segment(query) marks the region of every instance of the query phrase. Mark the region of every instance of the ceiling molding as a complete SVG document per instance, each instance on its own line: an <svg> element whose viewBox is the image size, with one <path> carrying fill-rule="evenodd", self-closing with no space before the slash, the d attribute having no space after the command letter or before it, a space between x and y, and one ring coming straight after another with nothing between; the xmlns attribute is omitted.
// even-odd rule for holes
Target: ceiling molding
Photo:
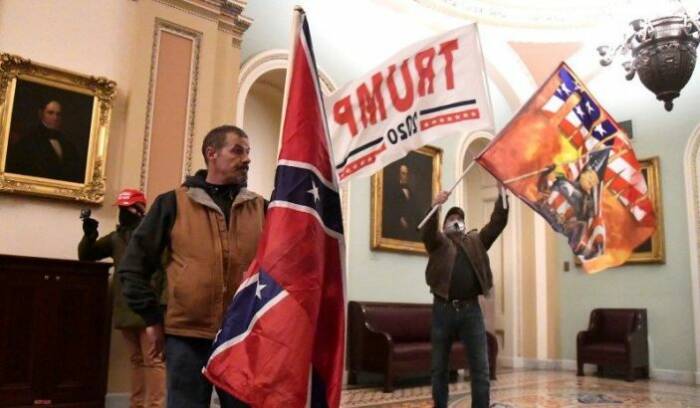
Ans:
<svg viewBox="0 0 700 408"><path fill-rule="evenodd" d="M171 7L191 15L216 23L219 31L227 33L233 36L232 44L236 47L240 48L243 34L250 27L252 20L242 14L247 2L243 0L152 0L158 3Z"/></svg>
<svg viewBox="0 0 700 408"><path fill-rule="evenodd" d="M413 0L418 4L451 16L494 25L524 28L572 28L593 27L597 25L603 20L618 16L633 7L633 0L589 0L585 2L574 3L557 0L520 1L498 0Z"/></svg>

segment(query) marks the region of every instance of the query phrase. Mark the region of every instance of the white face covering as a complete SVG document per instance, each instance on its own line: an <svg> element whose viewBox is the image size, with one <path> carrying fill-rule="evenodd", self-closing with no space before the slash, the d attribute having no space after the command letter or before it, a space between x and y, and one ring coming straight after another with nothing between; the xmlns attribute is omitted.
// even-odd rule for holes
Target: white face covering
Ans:
<svg viewBox="0 0 700 408"><path fill-rule="evenodd" d="M465 226L464 222L460 220L456 221L455 221L448 224L444 227L444 232L447 234L457 234L462 233L464 232L466 227Z"/></svg>

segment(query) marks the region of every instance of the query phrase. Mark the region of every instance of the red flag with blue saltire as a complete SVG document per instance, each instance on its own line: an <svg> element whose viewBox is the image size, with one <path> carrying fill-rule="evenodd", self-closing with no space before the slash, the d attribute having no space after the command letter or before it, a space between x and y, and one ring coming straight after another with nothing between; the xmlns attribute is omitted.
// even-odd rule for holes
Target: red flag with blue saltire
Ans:
<svg viewBox="0 0 700 408"><path fill-rule="evenodd" d="M345 314L343 260L344 249L341 209L337 179L331 161L330 143L308 24L301 9L295 11L297 21L288 75L287 96L275 184L257 254L235 296L214 343L214 350L203 373L212 383L254 407L339 407L343 368Z"/></svg>

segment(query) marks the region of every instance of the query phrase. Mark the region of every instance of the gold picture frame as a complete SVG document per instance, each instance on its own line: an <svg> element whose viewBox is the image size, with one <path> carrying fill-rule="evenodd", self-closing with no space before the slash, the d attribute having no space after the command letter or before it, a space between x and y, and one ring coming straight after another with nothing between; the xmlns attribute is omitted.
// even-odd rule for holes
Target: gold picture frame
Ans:
<svg viewBox="0 0 700 408"><path fill-rule="evenodd" d="M635 249L632 255L625 264L657 263L661 264L665 263L665 254L664 223L660 177L660 161L658 156L650 158L639 160L640 165L640 169L645 178L647 185L649 197L655 212L657 223L657 228L650 238Z"/></svg>
<svg viewBox="0 0 700 408"><path fill-rule="evenodd" d="M105 172L109 127L113 99L116 89L116 83L106 78L90 76L40 64L16 55L0 53L0 192L27 194L93 203L102 203L105 192Z"/></svg>
<svg viewBox="0 0 700 408"><path fill-rule="evenodd" d="M429 208L433 198L440 190L442 150L431 146L424 146L410 153L402 159L390 164L372 176L371 215L371 249L376 250L422 254L427 254L416 227Z"/></svg>

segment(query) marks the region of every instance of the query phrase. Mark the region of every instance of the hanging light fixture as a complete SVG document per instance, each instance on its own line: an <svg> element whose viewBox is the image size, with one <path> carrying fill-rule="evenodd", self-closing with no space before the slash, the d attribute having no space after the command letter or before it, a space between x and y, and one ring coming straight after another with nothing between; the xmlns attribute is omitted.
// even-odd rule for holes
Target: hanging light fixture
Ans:
<svg viewBox="0 0 700 408"><path fill-rule="evenodd" d="M612 47L607 45L598 47L598 51L601 57L600 63L604 66L610 65L615 57L619 55L627 56L622 65L626 72L626 79L632 80L637 73L641 81L645 86L656 95L657 99L664 102L665 109L670 112L673 108L673 99L679 96L682 89L690 79L696 63L696 49L700 40L700 16L692 19L682 7L672 15L650 19L637 19L629 23L633 32L626 35L622 44Z"/></svg>

